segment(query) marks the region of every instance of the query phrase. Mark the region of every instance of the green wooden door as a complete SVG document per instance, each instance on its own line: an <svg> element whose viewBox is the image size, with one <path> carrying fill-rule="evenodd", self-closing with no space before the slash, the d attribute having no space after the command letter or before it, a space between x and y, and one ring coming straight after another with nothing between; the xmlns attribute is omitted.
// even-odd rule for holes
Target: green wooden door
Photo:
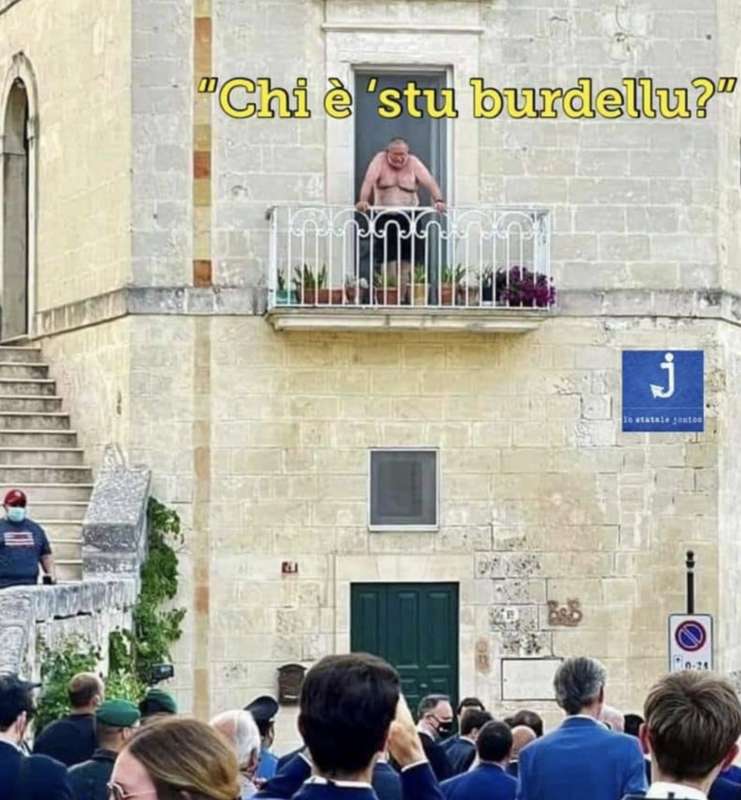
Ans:
<svg viewBox="0 0 741 800"><path fill-rule="evenodd" d="M458 584L382 584L367 584L353 584L351 591L351 649L355 652L368 652L381 656L397 668L401 677L403 691L413 712L422 696L433 693L448 694L455 706L458 700Z"/></svg>

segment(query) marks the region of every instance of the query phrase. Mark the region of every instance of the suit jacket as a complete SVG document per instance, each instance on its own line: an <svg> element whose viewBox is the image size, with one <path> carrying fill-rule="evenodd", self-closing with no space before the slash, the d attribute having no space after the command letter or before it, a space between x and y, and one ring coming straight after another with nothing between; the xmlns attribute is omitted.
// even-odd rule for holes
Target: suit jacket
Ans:
<svg viewBox="0 0 741 800"><path fill-rule="evenodd" d="M108 800L108 792L107 785L110 780L117 754L109 750L99 749L94 752L92 759L72 767L69 771L69 780L75 800Z"/></svg>
<svg viewBox="0 0 741 800"><path fill-rule="evenodd" d="M491 800L515 800L517 788L517 781L505 772L503 768L498 765L490 763L481 763L471 771L456 776L443 782L441 788L446 800L477 800L481 798L491 798Z"/></svg>
<svg viewBox="0 0 741 800"><path fill-rule="evenodd" d="M420 731L419 735L426 756L432 769L434 774L438 781L443 781L453 776L453 770L442 746L438 743L427 733Z"/></svg>
<svg viewBox="0 0 741 800"><path fill-rule="evenodd" d="M38 755L26 756L7 742L0 742L0 800L74 800L68 780L66 767L48 757Z"/></svg>
<svg viewBox="0 0 741 800"><path fill-rule="evenodd" d="M567 800L617 800L627 794L643 794L647 789L644 760L638 740L634 737L610 731L600 723L588 717L575 716L565 719L561 726L530 744L519 755L519 779L518 800L553 800L558 797Z"/></svg>
<svg viewBox="0 0 741 800"><path fill-rule="evenodd" d="M303 746L279 757L277 762L276 769L276 774L282 770L295 756L301 753L303 749Z"/></svg>
<svg viewBox="0 0 741 800"><path fill-rule="evenodd" d="M70 767L89 760L96 748L95 723L93 715L70 715L62 719L51 723L36 737L34 744L34 753L46 755Z"/></svg>
<svg viewBox="0 0 741 800"><path fill-rule="evenodd" d="M506 769L507 774L511 776L516 779L519 777L519 763L517 759L514 759L509 762Z"/></svg>
<svg viewBox="0 0 741 800"><path fill-rule="evenodd" d="M722 777L724 772L714 782L711 787L708 796L709 800L741 800L741 784L736 783L727 779L726 777Z"/></svg>
<svg viewBox="0 0 741 800"><path fill-rule="evenodd" d="M741 784L741 767L733 764L730 766L720 774L720 778L731 781L735 783Z"/></svg>
<svg viewBox="0 0 741 800"><path fill-rule="evenodd" d="M476 755L476 745L469 739L459 736L457 736L442 745L444 751L452 768L453 775L457 775L468 771L475 759Z"/></svg>

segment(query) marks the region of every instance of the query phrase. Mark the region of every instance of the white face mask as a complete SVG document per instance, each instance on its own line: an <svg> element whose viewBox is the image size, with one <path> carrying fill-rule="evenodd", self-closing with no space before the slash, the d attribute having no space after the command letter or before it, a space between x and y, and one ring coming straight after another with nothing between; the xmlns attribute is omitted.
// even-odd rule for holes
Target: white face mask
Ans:
<svg viewBox="0 0 741 800"><path fill-rule="evenodd" d="M12 506L6 508L7 518L12 522L18 523L24 521L26 517L26 509L22 507L18 506Z"/></svg>

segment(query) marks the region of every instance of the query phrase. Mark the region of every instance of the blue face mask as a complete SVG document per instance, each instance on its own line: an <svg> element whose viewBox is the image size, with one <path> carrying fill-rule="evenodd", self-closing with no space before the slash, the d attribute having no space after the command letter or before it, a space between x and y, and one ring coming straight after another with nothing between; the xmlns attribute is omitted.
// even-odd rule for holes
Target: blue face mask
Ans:
<svg viewBox="0 0 741 800"><path fill-rule="evenodd" d="M7 517L10 521L16 523L24 521L26 514L26 509L22 507L16 506L12 506L6 509Z"/></svg>

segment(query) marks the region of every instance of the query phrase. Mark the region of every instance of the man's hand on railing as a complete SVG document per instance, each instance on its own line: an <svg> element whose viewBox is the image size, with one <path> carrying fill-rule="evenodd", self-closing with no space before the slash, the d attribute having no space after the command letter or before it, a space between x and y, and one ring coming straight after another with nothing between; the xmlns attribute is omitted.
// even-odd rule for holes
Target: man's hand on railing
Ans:
<svg viewBox="0 0 741 800"><path fill-rule="evenodd" d="M370 204L365 201L360 201L355 204L355 209L361 212L367 213L370 208Z"/></svg>
<svg viewBox="0 0 741 800"><path fill-rule="evenodd" d="M440 199L436 201L435 200L434 206L437 212L440 213L444 213L446 210L446 205L444 201L445 200Z"/></svg>

